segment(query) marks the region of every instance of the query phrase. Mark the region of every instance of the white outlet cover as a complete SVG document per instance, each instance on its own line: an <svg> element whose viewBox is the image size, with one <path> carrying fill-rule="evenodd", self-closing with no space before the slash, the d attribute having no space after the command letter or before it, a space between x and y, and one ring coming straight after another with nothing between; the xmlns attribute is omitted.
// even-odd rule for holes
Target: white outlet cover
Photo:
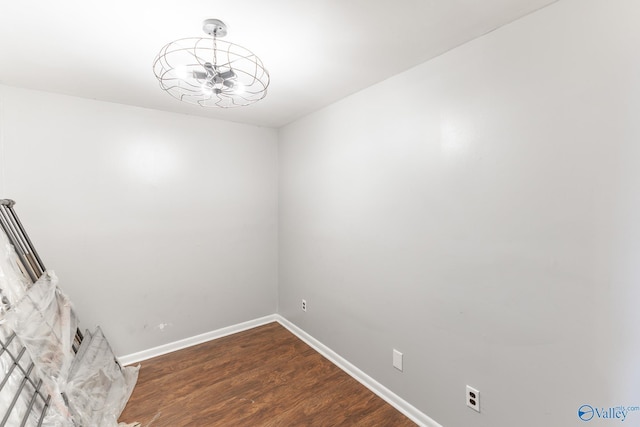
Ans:
<svg viewBox="0 0 640 427"><path fill-rule="evenodd" d="M393 351L393 366L397 369L401 371L403 371L403 353L395 349Z"/></svg>
<svg viewBox="0 0 640 427"><path fill-rule="evenodd" d="M466 405L475 411L480 412L480 392L476 389L468 385L466 387Z"/></svg>

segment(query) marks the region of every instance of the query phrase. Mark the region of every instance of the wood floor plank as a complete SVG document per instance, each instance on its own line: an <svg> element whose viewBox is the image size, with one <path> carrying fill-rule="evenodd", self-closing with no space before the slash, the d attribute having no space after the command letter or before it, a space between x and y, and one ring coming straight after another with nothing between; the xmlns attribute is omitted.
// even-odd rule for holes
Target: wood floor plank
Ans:
<svg viewBox="0 0 640 427"><path fill-rule="evenodd" d="M261 426L265 427L292 426L416 426L411 421L280 325L276 322L142 362L137 385L120 419L124 422L140 422L143 427L220 426Z"/></svg>

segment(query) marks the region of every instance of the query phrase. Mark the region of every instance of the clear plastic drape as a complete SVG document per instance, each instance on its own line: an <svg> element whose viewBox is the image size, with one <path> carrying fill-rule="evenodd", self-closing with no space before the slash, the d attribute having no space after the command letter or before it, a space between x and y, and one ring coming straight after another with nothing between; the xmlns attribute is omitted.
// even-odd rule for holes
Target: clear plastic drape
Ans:
<svg viewBox="0 0 640 427"><path fill-rule="evenodd" d="M0 425L15 426L43 425L53 427L110 427L118 425L117 420L130 396L137 379L138 367L120 367L100 327L93 333L87 333L81 344L77 354L71 349L78 323L70 301L58 286L58 279L52 271L46 271L35 284L23 273L17 255L4 234L0 231L0 347Z"/></svg>

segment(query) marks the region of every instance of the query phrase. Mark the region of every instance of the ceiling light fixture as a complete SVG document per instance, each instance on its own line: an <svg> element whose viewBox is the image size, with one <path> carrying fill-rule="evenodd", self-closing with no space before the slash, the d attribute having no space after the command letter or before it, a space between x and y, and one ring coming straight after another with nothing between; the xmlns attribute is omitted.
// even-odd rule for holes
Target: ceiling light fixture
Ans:
<svg viewBox="0 0 640 427"><path fill-rule="evenodd" d="M270 78L260 59L249 50L236 44L218 39L227 35L227 26L219 19L208 19L203 22L203 31L212 37L198 38L186 38L170 42L161 49L154 61L153 69L162 89L178 100L206 107L215 107L228 108L253 104L266 96Z"/></svg>

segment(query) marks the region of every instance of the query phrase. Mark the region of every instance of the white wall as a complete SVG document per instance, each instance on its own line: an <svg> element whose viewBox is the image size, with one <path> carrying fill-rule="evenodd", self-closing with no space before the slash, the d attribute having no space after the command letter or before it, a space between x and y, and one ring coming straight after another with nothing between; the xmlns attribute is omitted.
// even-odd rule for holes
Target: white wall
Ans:
<svg viewBox="0 0 640 427"><path fill-rule="evenodd" d="M285 127L280 132L280 313L446 427L525 427L583 425L576 412L582 403L600 407L640 404L640 285L640 47L639 2L632 0L564 0ZM464 406L465 383L481 390L481 415ZM392 347L405 353L405 373L392 369ZM628 415L626 425L640 425L640 412ZM307 299L308 312L300 311L300 299Z"/></svg>
<svg viewBox="0 0 640 427"><path fill-rule="evenodd" d="M102 326L117 355L127 354L274 313L277 308L277 131L256 127L0 86L0 197L15 199L16 209L47 267L57 272L62 287L74 302L84 327Z"/></svg>

